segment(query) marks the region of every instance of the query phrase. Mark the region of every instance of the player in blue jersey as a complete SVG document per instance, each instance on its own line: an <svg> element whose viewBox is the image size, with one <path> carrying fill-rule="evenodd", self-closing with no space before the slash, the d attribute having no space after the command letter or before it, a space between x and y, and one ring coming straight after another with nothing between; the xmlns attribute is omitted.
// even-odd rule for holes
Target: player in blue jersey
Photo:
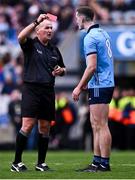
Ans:
<svg viewBox="0 0 135 180"><path fill-rule="evenodd" d="M99 25L94 22L94 14L93 10L88 7L81 7L76 10L76 20L80 30L85 29L87 33L84 39L84 50L86 61L86 68L82 77L80 81L74 90L73 89L72 97L74 101L78 101L80 94L87 85L89 94L90 116L90 119L92 127L94 140L93 139L94 154L93 161L85 168L78 171L90 172L105 171L111 171L109 162L111 149L111 140L112 142L110 131L108 125L108 120L109 104L112 98L114 87L114 80L113 59L110 38L106 31L100 28Z"/></svg>

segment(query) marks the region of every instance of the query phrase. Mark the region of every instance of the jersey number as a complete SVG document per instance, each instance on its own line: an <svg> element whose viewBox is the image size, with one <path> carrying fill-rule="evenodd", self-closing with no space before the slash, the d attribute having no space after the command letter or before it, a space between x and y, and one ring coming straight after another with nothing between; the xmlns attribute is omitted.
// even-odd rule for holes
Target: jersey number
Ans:
<svg viewBox="0 0 135 180"><path fill-rule="evenodd" d="M110 42L107 38L106 43L108 54L108 55L111 59L112 55L112 52L110 44Z"/></svg>

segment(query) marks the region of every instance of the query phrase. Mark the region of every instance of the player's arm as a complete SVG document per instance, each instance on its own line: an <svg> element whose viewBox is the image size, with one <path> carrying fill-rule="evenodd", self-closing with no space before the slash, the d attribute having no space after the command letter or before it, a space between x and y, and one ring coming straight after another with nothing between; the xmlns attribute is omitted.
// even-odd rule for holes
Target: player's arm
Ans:
<svg viewBox="0 0 135 180"><path fill-rule="evenodd" d="M86 59L87 63L87 66L81 79L79 83L75 89L74 90L72 94L73 99L76 101L77 101L79 100L79 96L84 87L85 86L86 86L89 80L90 80L94 73L96 69L97 65L97 54L96 53L88 55Z"/></svg>
<svg viewBox="0 0 135 180"><path fill-rule="evenodd" d="M81 79L78 85L78 87L82 90L84 86L86 86L89 80L90 80L94 73L96 69L97 65L97 54L90 54L92 55L88 55L86 59L87 63L87 66Z"/></svg>
<svg viewBox="0 0 135 180"><path fill-rule="evenodd" d="M45 18L46 20L47 15L46 17L46 14L42 14L37 18L38 19L26 27L19 33L18 38L19 43L21 44L25 43L27 37L32 33L36 26L38 26Z"/></svg>

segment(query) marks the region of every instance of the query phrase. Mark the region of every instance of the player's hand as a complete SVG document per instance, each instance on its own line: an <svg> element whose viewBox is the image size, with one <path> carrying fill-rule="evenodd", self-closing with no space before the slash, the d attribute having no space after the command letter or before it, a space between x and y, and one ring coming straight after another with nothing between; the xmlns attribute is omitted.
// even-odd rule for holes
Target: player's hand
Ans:
<svg viewBox="0 0 135 180"><path fill-rule="evenodd" d="M78 87L76 87L73 91L72 93L72 97L74 101L78 101L79 100L79 96L81 92L81 89Z"/></svg>
<svg viewBox="0 0 135 180"><path fill-rule="evenodd" d="M88 86L86 85L82 87L82 91L83 89L84 91L88 89Z"/></svg>
<svg viewBox="0 0 135 180"><path fill-rule="evenodd" d="M40 23L44 20L48 18L47 15L48 14L40 14L38 18L37 17L37 22Z"/></svg>
<svg viewBox="0 0 135 180"><path fill-rule="evenodd" d="M64 70L64 69L57 65L54 69L54 71L52 71L52 75L54 76L58 76L62 74Z"/></svg>

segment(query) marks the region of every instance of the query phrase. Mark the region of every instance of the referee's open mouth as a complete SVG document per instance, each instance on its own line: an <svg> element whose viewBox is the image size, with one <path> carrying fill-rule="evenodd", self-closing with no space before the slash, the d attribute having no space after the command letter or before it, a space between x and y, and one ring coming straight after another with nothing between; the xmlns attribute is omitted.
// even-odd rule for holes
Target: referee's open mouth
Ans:
<svg viewBox="0 0 135 180"><path fill-rule="evenodd" d="M47 33L47 35L50 39L52 37L52 33Z"/></svg>

